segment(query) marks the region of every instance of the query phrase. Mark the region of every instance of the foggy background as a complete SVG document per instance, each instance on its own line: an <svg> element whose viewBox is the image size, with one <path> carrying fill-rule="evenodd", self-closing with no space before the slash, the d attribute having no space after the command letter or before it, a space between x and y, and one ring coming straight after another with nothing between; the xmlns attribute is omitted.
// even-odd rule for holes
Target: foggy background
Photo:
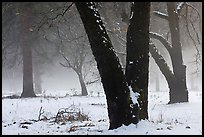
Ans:
<svg viewBox="0 0 204 137"><path fill-rule="evenodd" d="M33 51L34 56L33 63L37 63L41 64L40 69L42 72L41 78L42 82L42 91L49 91L54 92L60 90L66 90L67 92L80 91L80 83L77 74L70 68L68 69L59 64L64 61L64 60L55 49L56 45L60 48L67 52L67 57L72 58L69 53L74 51L70 50L76 44L84 43L86 47L88 58L92 58L93 63L94 59L90 49L89 43L82 24L75 6L74 6L66 14L55 21L49 22L30 37L30 41L33 47L40 51L43 49L47 52L42 54L48 57L48 61L44 59ZM8 6L8 12L2 13L2 26L3 32L2 45L2 49L8 45L12 45L14 48L9 49L10 53L5 54L6 63L2 65L2 94L20 94L22 91L23 83L21 51L19 47L20 43L19 39L26 36L21 36L21 28L19 16L20 12L19 9L23 9L27 6L19 3L16 4L12 3L17 7L12 9ZM125 4L119 2L113 3L101 2L103 3L98 3L99 11L103 19L107 30L113 30L114 34L110 33L109 35L116 51L125 52L125 48L121 46L117 46L125 44L125 42L121 42L121 38L125 39L127 26L123 17L122 18L123 13L129 14L129 7L130 3ZM185 27L181 21L181 37L183 57L184 63L187 67L187 86L188 90L197 91L202 91L202 63L195 63L197 52L192 42L186 34ZM166 80L153 59L150 54L149 75L149 91L162 91L167 92L169 89ZM41 12L45 13L51 11L47 16L54 17L61 12L55 7L61 7L66 4L62 2L54 3L39 3L35 2L30 5L33 6L33 12L35 16L31 18L31 21L39 23L43 17L39 13ZM152 31L161 34L166 34L168 30L168 24L166 21L152 15L152 11L155 10L166 12L165 2L152 2L151 9L152 7L150 26L150 31ZM92 74L97 71L96 65L90 65L88 61L84 66L89 66L86 71L91 70L90 75L86 76L85 82L89 82L97 77L98 73ZM166 60L171 69L172 68L168 53L162 45L155 41L159 50ZM202 5L198 2L192 2L191 4L197 8L201 16L201 22L202 20ZM83 38L74 43L62 41L58 36L60 34L63 39L75 39L82 36ZM202 56L202 30L197 29L201 43L197 45ZM125 65L124 56L118 55L123 66ZM156 77L159 77L159 89L156 89ZM102 86L100 82L100 77L99 79L95 84L100 86L102 91ZM93 91L93 84L89 84L87 87L90 93L89 86L92 86ZM199 28L198 24L195 28ZM193 36L196 39L195 33ZM109 8L115 6L115 8ZM4 58L3 53L2 60ZM193 15L197 13L192 13ZM57 25L58 31L56 28ZM31 29L35 29L35 27Z"/></svg>
<svg viewBox="0 0 204 137"><path fill-rule="evenodd" d="M68 93L72 91L71 89L75 89L80 91L81 86L80 88L79 80L76 73L71 70L69 70L60 66L59 63L58 63L46 66L45 70L46 70L45 74L42 75L42 90L51 91L53 92L59 90L66 90ZM20 94L22 91L23 84L22 81L23 76L22 75L22 69L20 66L15 69L9 70L2 70L2 90L3 94L8 94L8 92ZM200 73L199 75L195 74L190 74L197 69L196 68L196 67L190 63L193 59L188 53L185 58L185 63L187 66L187 86L190 90L194 87L190 87L192 86L192 79L193 77L195 91L202 91L202 69L200 69ZM149 69L150 67L149 78L149 90L151 91L155 91L155 77L151 75L156 73L159 75L160 91L168 91L168 86L165 78L161 72L160 71L158 67L155 63L152 57L150 57L150 64ZM101 87L102 90L102 85L98 81L98 83Z"/></svg>

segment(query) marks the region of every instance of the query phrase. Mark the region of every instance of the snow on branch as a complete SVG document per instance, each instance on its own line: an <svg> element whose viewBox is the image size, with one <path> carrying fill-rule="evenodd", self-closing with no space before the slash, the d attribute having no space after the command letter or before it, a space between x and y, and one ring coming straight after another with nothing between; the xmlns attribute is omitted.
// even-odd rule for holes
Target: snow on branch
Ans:
<svg viewBox="0 0 204 137"><path fill-rule="evenodd" d="M185 2L181 2L177 7L176 12L177 10L178 15L179 13L180 15L181 11L186 4Z"/></svg>
<svg viewBox="0 0 204 137"><path fill-rule="evenodd" d="M158 11L153 11L154 15L155 15L163 19L164 19L168 20L168 15L160 12Z"/></svg>
<svg viewBox="0 0 204 137"><path fill-rule="evenodd" d="M126 55L126 52L123 52L115 51L116 54L125 55Z"/></svg>
<svg viewBox="0 0 204 137"><path fill-rule="evenodd" d="M168 82L169 82L170 79L175 79L173 72L171 71L168 65L163 57L158 51L158 50L154 44L152 43L149 44L149 49L152 56L156 63L159 67L160 70L165 77Z"/></svg>
<svg viewBox="0 0 204 137"><path fill-rule="evenodd" d="M171 44L161 35L157 34L159 33L150 32L149 34L150 38L153 38L159 40L165 47L169 53L170 54L171 54L172 50Z"/></svg>

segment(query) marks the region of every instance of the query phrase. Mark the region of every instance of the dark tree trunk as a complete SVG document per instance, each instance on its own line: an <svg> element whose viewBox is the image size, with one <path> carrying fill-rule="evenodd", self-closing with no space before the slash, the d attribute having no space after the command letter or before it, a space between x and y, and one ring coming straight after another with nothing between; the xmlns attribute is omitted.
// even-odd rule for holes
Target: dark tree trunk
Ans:
<svg viewBox="0 0 204 137"><path fill-rule="evenodd" d="M23 49L23 93L22 91L21 97L34 97L35 95L33 88L33 79L32 64L32 50L30 46L31 45L24 44L22 45Z"/></svg>
<svg viewBox="0 0 204 137"><path fill-rule="evenodd" d="M21 15L21 20L23 29L22 40L21 47L22 45L23 62L23 91L21 95L21 97L34 97L36 96L33 89L33 77L32 60L32 48L31 41L29 41L29 35L30 37L32 32L29 29L31 26L29 18L29 12L30 11L26 10L24 11L26 15Z"/></svg>
<svg viewBox="0 0 204 137"><path fill-rule="evenodd" d="M170 102L168 103L184 102L188 102L188 92L186 84L186 67L187 66L183 65L182 53L180 37L179 24L179 19L178 14L174 11L176 11L175 7L174 2L167 2L168 19L171 35L172 47L172 51L173 51L171 55L173 70L174 74L176 78L176 85L175 85L169 89L173 91L174 90L175 94L170 92Z"/></svg>
<svg viewBox="0 0 204 137"><path fill-rule="evenodd" d="M129 90L126 83L124 74L123 73L119 60L114 53L112 44L103 24L103 23L98 12L95 7L94 3L92 2L77 2L75 3L80 15L86 31L91 47L94 56L97 63L97 65L101 78L101 79L106 96L107 101L109 121L110 123L109 129L113 129L122 126L122 124L130 123L128 123L127 114L129 110L130 105L129 101Z"/></svg>
<svg viewBox="0 0 204 137"><path fill-rule="evenodd" d="M78 74L77 72L79 79L80 83L82 92L82 96L87 96L88 94L86 86L81 72L79 72Z"/></svg>
<svg viewBox="0 0 204 137"><path fill-rule="evenodd" d="M139 93L138 104L139 108L139 119L148 119L148 88L149 58L149 34L150 12L150 2L145 2L137 3L135 2L132 6L131 10L130 19L130 24L128 28L127 35L127 48L126 69L126 77L128 84L132 89L134 93Z"/></svg>

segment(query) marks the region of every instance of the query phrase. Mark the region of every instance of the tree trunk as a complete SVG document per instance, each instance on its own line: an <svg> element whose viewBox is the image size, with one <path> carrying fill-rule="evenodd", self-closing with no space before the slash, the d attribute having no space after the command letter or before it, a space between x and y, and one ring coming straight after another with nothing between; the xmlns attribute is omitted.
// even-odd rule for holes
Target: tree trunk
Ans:
<svg viewBox="0 0 204 137"><path fill-rule="evenodd" d="M22 46L23 60L23 91L21 95L21 97L34 97L36 96L33 89L33 77L32 60L32 48L31 43L28 38L31 35L29 29L31 26L29 18L28 12L27 10L25 11L26 15L21 15L21 20L23 28L24 29L23 32L22 37L23 35L21 46Z"/></svg>
<svg viewBox="0 0 204 137"><path fill-rule="evenodd" d="M177 94L170 93L170 102L168 103L184 102L188 102L188 92L186 84L186 66L184 65L183 64L182 52L180 39L179 22L179 18L177 12L176 14L175 3L173 2L167 2L168 20L171 34L172 48L173 51L171 55L170 54L172 61L173 71L176 78L176 85L172 87L170 87L170 90L175 90L174 92Z"/></svg>
<svg viewBox="0 0 204 137"><path fill-rule="evenodd" d="M129 122L127 118L127 114L129 111L130 103L129 96L130 98L129 92L121 66L118 59L113 50L113 47L111 42L109 36L108 36L104 26L99 14L93 2L75 2L76 6L79 13L85 29L91 46L92 52L95 58L103 86L106 96L108 111L109 120L110 124L109 129L114 129L118 127L122 126L122 124L129 124Z"/></svg>
<svg viewBox="0 0 204 137"><path fill-rule="evenodd" d="M126 77L128 84L132 89L134 93L139 93L139 98L137 99L139 103L138 105L139 107L139 118L142 119L148 119L148 88L149 58L149 34L150 12L150 2L142 2L140 3L135 3L132 5L130 17L130 24L128 28L127 35L127 48L126 69Z"/></svg>
<svg viewBox="0 0 204 137"><path fill-rule="evenodd" d="M81 72L79 72L78 74L77 72L79 79L80 83L82 92L82 96L87 96L88 94L86 86Z"/></svg>
<svg viewBox="0 0 204 137"><path fill-rule="evenodd" d="M32 65L32 51L30 46L25 44L22 45L23 49L23 91L21 95L21 97L34 97L35 95L33 88L33 80Z"/></svg>

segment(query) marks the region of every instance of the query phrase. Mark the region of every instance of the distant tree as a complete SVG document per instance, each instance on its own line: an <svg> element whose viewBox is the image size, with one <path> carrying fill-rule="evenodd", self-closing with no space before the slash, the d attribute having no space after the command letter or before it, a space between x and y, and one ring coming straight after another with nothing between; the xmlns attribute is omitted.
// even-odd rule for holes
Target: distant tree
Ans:
<svg viewBox="0 0 204 137"><path fill-rule="evenodd" d="M30 96L25 94L26 91L32 92L32 89L37 90L34 92L38 93L42 91L41 86L42 64L45 64L45 62L51 63L50 56L54 55L47 52L51 50L55 52L52 47L47 48L46 45L47 43L42 44L43 42L38 38L42 38L45 29L41 26L41 30L39 32L39 24L41 25L41 21L40 19L44 19L44 16L48 17L48 14L54 15L62 9L61 5L64 3L29 3L7 2L2 5L3 6L2 17L3 21L2 23L3 29L2 36L3 34L2 43L2 65L8 68L12 68L16 65L23 64L24 70L23 68L23 73L24 89L30 88L29 90L23 91L22 96ZM31 81L31 76L34 78ZM24 64L28 62L30 64ZM27 94L32 94L31 92ZM31 60L32 57L32 62Z"/></svg>
<svg viewBox="0 0 204 137"><path fill-rule="evenodd" d="M60 62L61 65L66 68L71 69L77 74L81 87L83 97L84 96L88 95L87 89L86 87L86 83L84 79L85 77L85 72L83 72L85 64L87 61L89 55L90 50L87 50L87 45L88 41L86 40L84 36L85 34L81 24L78 22L79 20L76 15L76 9L71 8L73 4L74 3L68 3L68 7L64 6L64 8L61 13L57 12L53 15L51 14L48 16L44 16L42 21L38 25L39 30L46 28L44 34L44 36L45 40L51 44L53 44L57 51L55 52L63 58L64 62ZM68 10L69 14L65 14ZM59 9L61 8L60 6Z"/></svg>
<svg viewBox="0 0 204 137"><path fill-rule="evenodd" d="M6 69L11 69L15 67L17 65L22 63L23 60L23 91L21 96L24 97L33 97L35 96L33 88L33 84L32 57L32 45L31 41L30 43L28 42L32 40L29 38L33 38L32 20L30 17L31 12L29 8L33 7L27 3L12 3L8 2L3 6L7 5L2 12L3 18L3 31L2 36L3 34L2 44L3 64Z"/></svg>
<svg viewBox="0 0 204 137"><path fill-rule="evenodd" d="M157 48L153 45L155 44L151 44L150 51L157 64L165 77L168 83L170 91L170 99L169 103L188 102L188 92L186 84L186 67L183 63L182 52L180 37L179 16L178 14L181 7L176 8L174 2L167 2L167 9L168 15L159 12L155 12L156 15L163 19L167 20L169 24L170 31L171 37L171 44L163 37L162 36L155 33L150 33L150 37L153 38L158 39L165 47L169 53L172 63L173 71L172 73L163 57L159 54Z"/></svg>
<svg viewBox="0 0 204 137"><path fill-rule="evenodd" d="M56 38L51 40L51 38L46 37L46 40L52 43L56 46L57 52L64 61L62 62L61 60L60 65L68 69L72 69L77 75L79 79L80 84L82 93L81 95L84 96L88 95L88 93L85 80L84 81L85 76L84 71L83 72L85 65L90 58L90 50L87 44L86 45L87 42L84 32L82 32L80 26L83 24L79 24L74 17L72 17L72 21L67 21L66 19L63 24L62 22L52 27L56 29L55 30L53 36ZM72 29L75 28L76 30L75 26L78 29L73 32ZM66 15L65 19L68 17Z"/></svg>
<svg viewBox="0 0 204 137"><path fill-rule="evenodd" d="M15 65L19 64L20 56L19 57L20 51L19 40L17 36L20 30L19 23L18 19L16 15L16 11L12 4L8 2L3 2L2 5L2 67L5 68L9 69L14 67ZM11 38L12 36L12 40Z"/></svg>
<svg viewBox="0 0 204 137"><path fill-rule="evenodd" d="M83 68L85 63L86 63L89 53L88 47L85 42L86 41L82 41L76 40L73 44L65 46L64 47L64 48L60 50L60 56L61 54L65 61L65 63L60 63L63 67L70 68L75 71L78 76L81 87L82 94L80 95L84 96L88 95L88 93L84 79Z"/></svg>
<svg viewBox="0 0 204 137"><path fill-rule="evenodd" d="M36 96L34 92L33 85L33 76L32 59L32 47L31 38L33 34L33 31L31 23L31 14L32 4L28 3L23 3L23 4L19 6L19 11L20 11L19 15L22 26L23 31L21 32L23 33L21 39L21 43L23 58L23 91L21 95L21 97L34 97Z"/></svg>

